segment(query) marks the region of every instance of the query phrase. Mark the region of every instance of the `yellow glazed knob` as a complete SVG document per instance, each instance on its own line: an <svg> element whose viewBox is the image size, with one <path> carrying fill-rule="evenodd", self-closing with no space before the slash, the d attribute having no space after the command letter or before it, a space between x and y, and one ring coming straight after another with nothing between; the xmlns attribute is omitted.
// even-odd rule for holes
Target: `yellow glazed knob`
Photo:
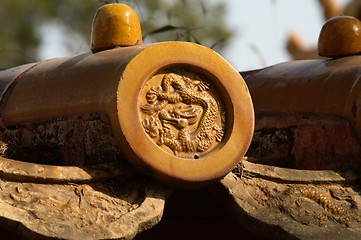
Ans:
<svg viewBox="0 0 361 240"><path fill-rule="evenodd" d="M361 22L357 19L353 17L347 16L338 16L328 20L323 26L321 30L318 42L318 51L320 56L331 57L339 57L357 54L361 52Z"/></svg>
<svg viewBox="0 0 361 240"><path fill-rule="evenodd" d="M140 25L139 20L136 14L133 9L128 6L124 4L109 4L101 7L97 12L95 16L93 21L91 45L92 51L98 51L112 48L118 46L130 46L135 45L142 44L142 37Z"/></svg>

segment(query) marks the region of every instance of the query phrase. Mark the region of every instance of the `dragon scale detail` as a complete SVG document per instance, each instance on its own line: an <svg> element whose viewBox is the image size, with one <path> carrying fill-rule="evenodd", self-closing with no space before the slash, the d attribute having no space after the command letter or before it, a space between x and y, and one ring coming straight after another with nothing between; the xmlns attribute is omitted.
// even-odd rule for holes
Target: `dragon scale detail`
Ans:
<svg viewBox="0 0 361 240"><path fill-rule="evenodd" d="M173 73L168 73L163 76L160 86L149 89L146 93L147 104L141 107L142 112L150 116L146 118L142 123L145 130L151 138L159 137L157 144L167 146L176 154L179 152L203 152L209 149L215 141L220 142L224 134L223 130L217 125L216 121L220 114L218 104L211 94L207 92L209 85L197 76L193 79L184 75ZM194 125L198 123L195 129L191 131L191 125ZM176 135L174 131L179 131Z"/></svg>

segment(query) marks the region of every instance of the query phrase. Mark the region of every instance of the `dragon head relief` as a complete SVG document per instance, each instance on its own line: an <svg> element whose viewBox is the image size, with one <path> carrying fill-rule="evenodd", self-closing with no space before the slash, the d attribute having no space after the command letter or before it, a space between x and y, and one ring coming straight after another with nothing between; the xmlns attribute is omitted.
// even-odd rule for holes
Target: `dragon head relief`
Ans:
<svg viewBox="0 0 361 240"><path fill-rule="evenodd" d="M166 146L176 155L181 152L186 153L203 152L209 150L214 143L222 140L224 134L222 127L221 118L218 103L209 91L211 85L207 82L202 80L200 76L194 75L190 79L188 71L184 74L172 73L163 74L160 81L154 82L148 88L145 93L145 103L140 108L143 114L142 124L145 131L154 141L159 146Z"/></svg>

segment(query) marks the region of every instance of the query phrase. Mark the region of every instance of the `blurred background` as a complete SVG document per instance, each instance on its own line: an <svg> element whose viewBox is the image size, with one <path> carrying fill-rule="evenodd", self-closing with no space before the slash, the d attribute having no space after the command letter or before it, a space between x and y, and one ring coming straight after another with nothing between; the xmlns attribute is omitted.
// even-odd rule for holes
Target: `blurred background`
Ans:
<svg viewBox="0 0 361 240"><path fill-rule="evenodd" d="M146 43L173 40L194 42L212 48L223 56L240 72L263 67L294 59L305 59L318 58L317 51L317 45L318 35L324 22L329 18L342 14L354 16L360 18L361 12L361 0L259 0L121 0L117 2L127 4L135 10L141 22L144 41ZM113 3L117 1L103 0L0 0L0 21L2 25L0 32L0 69L43 60L86 52L90 51L90 41L92 20L98 8L107 3Z"/></svg>

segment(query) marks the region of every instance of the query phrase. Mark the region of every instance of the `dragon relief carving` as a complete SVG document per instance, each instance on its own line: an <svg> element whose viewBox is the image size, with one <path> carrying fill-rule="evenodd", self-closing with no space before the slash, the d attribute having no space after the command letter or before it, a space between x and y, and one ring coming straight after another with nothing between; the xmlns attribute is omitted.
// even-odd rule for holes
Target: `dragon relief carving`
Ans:
<svg viewBox="0 0 361 240"><path fill-rule="evenodd" d="M185 74L167 73L163 77L159 86L150 88L146 93L146 99L147 103L141 107L141 111L147 115L142 122L143 127L151 138L158 138L157 144L160 146L164 145L168 147L173 151L175 155L179 152L191 153L192 152L203 152L210 148L215 141L219 142L223 139L224 131L217 125L216 120L220 115L217 102L207 91L210 85L204 81L197 75L192 79Z"/></svg>

